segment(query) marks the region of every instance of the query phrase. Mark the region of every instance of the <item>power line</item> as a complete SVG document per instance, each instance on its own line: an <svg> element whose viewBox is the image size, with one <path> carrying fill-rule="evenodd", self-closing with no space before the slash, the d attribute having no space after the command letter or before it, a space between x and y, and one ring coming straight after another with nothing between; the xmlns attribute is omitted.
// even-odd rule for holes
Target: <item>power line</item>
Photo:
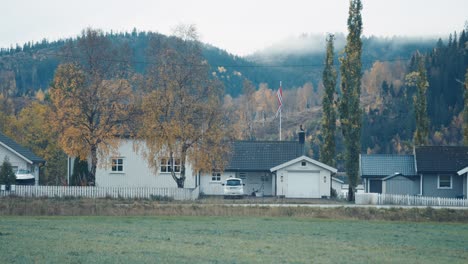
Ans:
<svg viewBox="0 0 468 264"><path fill-rule="evenodd" d="M199 63L201 64L186 64L170 63L172 64L165 64L169 66L188 67L205 67L210 66L216 68L274 68L308 68L323 67L325 63L305 64L263 64L237 65L221 65L223 64L214 65ZM111 62L118 63L127 63L132 65L136 64L153 65L157 65L160 63L153 61L129 60L118 59L112 58L100 58L99 61ZM368 65L373 64L376 62L386 62L407 61L411 58L393 58L395 59L375 60L362 61L361 60L362 64ZM82 60L86 58L78 56L71 55L61 54L55 52L53 53L42 53L46 55L54 56L76 60Z"/></svg>

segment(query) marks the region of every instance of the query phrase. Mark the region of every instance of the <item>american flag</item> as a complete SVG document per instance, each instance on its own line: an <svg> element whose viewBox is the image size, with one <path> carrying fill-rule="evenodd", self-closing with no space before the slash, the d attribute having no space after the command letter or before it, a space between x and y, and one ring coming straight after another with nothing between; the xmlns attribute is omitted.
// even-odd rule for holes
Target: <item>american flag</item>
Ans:
<svg viewBox="0 0 468 264"><path fill-rule="evenodd" d="M280 86L276 94L278 102L278 108L276 113L276 117L277 117L281 110L283 102L282 93L282 86L280 81Z"/></svg>

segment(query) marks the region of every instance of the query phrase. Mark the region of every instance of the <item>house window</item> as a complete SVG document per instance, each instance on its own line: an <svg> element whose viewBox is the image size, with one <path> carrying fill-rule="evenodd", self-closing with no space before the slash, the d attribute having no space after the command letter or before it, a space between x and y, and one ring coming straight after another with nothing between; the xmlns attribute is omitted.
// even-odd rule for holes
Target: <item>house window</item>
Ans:
<svg viewBox="0 0 468 264"><path fill-rule="evenodd" d="M439 175L438 180L438 188L441 189L451 189L452 187L452 176L450 175Z"/></svg>
<svg viewBox="0 0 468 264"><path fill-rule="evenodd" d="M302 161L301 164L302 167L305 167L306 165L306 161Z"/></svg>
<svg viewBox="0 0 468 264"><path fill-rule="evenodd" d="M212 181L217 181L217 182L221 181L221 172L214 171L213 173L212 171Z"/></svg>
<svg viewBox="0 0 468 264"><path fill-rule="evenodd" d="M122 172L124 171L124 167L123 158L112 158L111 163L111 171L114 172Z"/></svg>
<svg viewBox="0 0 468 264"><path fill-rule="evenodd" d="M261 181L264 182L268 182L270 177L269 175L265 174L261 176Z"/></svg>
<svg viewBox="0 0 468 264"><path fill-rule="evenodd" d="M161 161L160 172L172 172L172 167L174 172L179 173L181 169L181 164L180 159L174 159L166 158L162 158Z"/></svg>
<svg viewBox="0 0 468 264"><path fill-rule="evenodd" d="M247 173L245 172L240 172L239 174L239 178L245 180L247 177Z"/></svg>

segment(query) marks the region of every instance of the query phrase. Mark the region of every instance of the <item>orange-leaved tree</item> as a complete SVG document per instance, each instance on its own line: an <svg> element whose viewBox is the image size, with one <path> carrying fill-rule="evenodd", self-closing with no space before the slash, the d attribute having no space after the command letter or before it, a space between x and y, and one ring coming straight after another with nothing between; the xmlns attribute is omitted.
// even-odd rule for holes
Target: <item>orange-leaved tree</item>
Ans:
<svg viewBox="0 0 468 264"><path fill-rule="evenodd" d="M60 65L56 71L50 93L52 105L52 124L59 133L59 144L68 155L77 157L83 160L90 159L91 163L90 175L84 184L93 184L95 180L95 175L99 157L105 157L118 147L119 142L118 137L128 132L129 113L133 107L132 90L128 81L124 79L125 70L123 70L124 60L117 57L119 53L101 31L86 29L78 40L77 46L72 48L72 62ZM101 164L107 164L106 160Z"/></svg>
<svg viewBox="0 0 468 264"><path fill-rule="evenodd" d="M88 182L94 182L98 160L98 156L104 157L117 148L119 143L118 136L123 135L127 132L127 122L131 97L131 88L126 80L102 80L97 84L88 84L84 73L77 64L66 64L58 66L50 93L53 111L51 117L52 123L59 134L59 144L68 155L77 157L82 160L91 159L91 167Z"/></svg>

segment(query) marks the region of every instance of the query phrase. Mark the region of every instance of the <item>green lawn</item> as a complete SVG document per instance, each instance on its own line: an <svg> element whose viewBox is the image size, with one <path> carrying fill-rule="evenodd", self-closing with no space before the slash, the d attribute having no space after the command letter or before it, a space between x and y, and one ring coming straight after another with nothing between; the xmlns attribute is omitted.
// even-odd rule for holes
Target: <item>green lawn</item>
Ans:
<svg viewBox="0 0 468 264"><path fill-rule="evenodd" d="M468 263L468 225L464 224L367 221L310 219L297 218L211 217L55 217L0 217L0 263L169 263L346 263Z"/></svg>

